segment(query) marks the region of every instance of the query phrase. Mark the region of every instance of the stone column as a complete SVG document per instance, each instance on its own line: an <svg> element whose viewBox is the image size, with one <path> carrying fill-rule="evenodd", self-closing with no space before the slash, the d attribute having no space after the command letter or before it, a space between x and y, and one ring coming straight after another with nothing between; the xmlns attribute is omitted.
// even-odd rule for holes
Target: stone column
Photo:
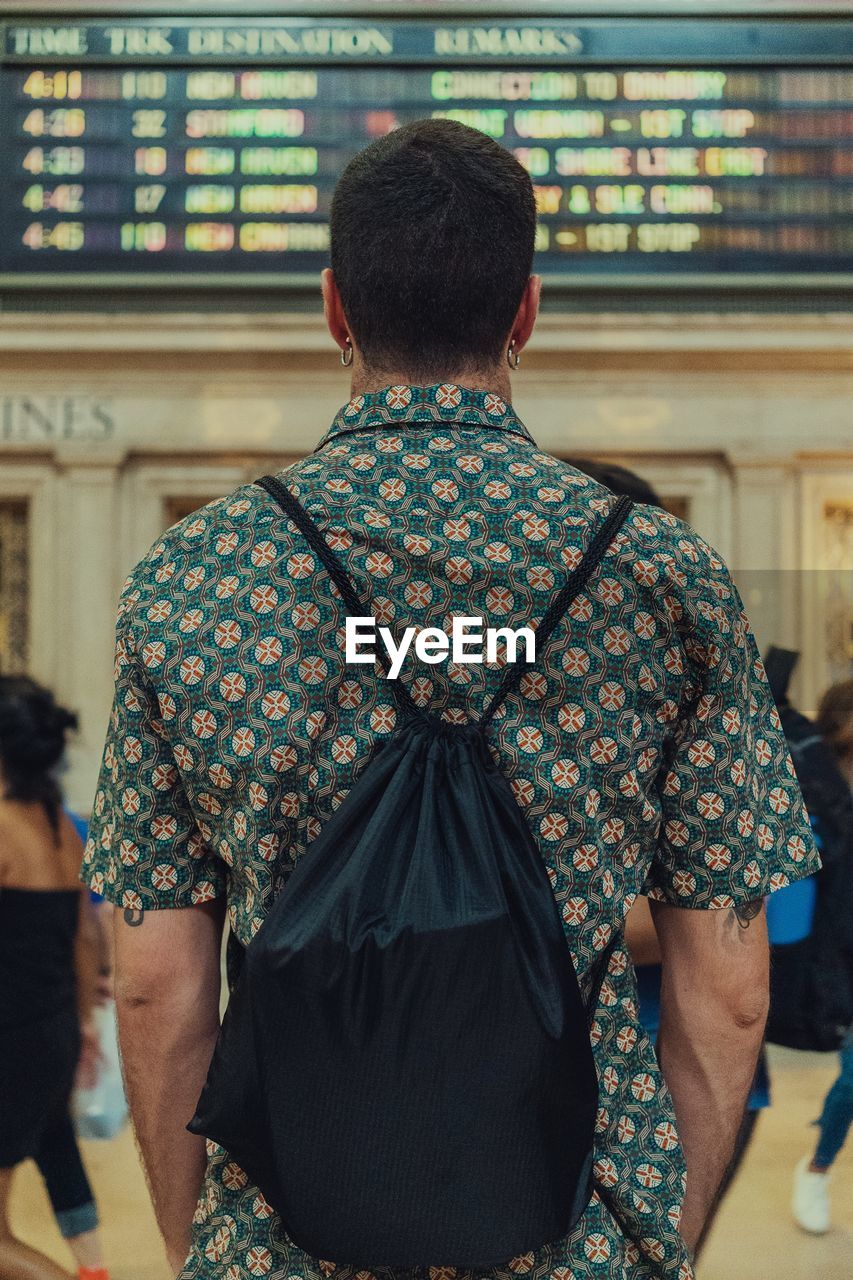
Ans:
<svg viewBox="0 0 853 1280"><path fill-rule="evenodd" d="M124 449L100 444L97 456L92 456L90 445L80 450L69 444L57 451L59 535L57 539L60 586L53 620L58 632L57 654L58 694L79 715L79 730L68 757L69 770L63 781L67 802L74 809L87 815L91 808L112 699L115 616L120 583L117 563L118 483Z"/></svg>
<svg viewBox="0 0 853 1280"><path fill-rule="evenodd" d="M736 454L731 459L733 470L733 551L731 567L762 653L772 644L795 649L800 647L801 640L798 613L798 572L797 541L798 513L794 459L790 456Z"/></svg>

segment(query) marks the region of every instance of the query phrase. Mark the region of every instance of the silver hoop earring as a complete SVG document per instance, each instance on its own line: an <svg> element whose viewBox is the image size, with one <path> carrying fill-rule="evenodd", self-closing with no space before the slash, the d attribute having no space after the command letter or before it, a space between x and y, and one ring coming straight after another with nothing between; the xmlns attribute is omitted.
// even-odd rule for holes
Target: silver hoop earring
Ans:
<svg viewBox="0 0 853 1280"><path fill-rule="evenodd" d="M342 366L348 367L352 365L354 355L354 351L348 338L345 348L341 349L340 357Z"/></svg>
<svg viewBox="0 0 853 1280"><path fill-rule="evenodd" d="M511 341L507 350L507 362L511 368L517 368L520 363L521 357L520 353L515 353L514 351L515 341Z"/></svg>

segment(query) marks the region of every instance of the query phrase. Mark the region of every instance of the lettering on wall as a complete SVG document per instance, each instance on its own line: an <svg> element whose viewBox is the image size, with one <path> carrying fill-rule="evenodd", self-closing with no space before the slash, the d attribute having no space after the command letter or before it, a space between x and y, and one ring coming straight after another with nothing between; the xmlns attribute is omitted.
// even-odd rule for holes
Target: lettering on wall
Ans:
<svg viewBox="0 0 853 1280"><path fill-rule="evenodd" d="M41 444L72 440L91 441L106 441L113 437L115 429L111 400L105 397L7 395L0 398L0 443Z"/></svg>

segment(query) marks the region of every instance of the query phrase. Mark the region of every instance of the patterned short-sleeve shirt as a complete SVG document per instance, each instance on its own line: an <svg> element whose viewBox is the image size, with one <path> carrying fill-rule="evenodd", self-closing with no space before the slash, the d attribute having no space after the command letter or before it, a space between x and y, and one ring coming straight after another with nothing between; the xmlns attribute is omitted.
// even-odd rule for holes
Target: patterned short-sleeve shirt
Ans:
<svg viewBox="0 0 853 1280"><path fill-rule="evenodd" d="M88 884L117 904L143 909L181 908L226 895L231 928L249 943L286 879L363 768L377 739L393 731L397 710L381 667L345 663L343 601L313 552L265 490L248 485L170 528L132 572L122 593L117 628L115 696L83 871ZM508 778L544 859L581 980L639 893L687 908L720 908L770 893L820 865L780 724L740 598L720 557L690 527L657 508L637 506L591 579L488 730L490 750ZM312 453L281 474L325 534L378 621L399 636L404 626L452 628L453 617L482 617L485 625L518 628L540 619L614 501L609 491L539 447L511 407L492 391L437 385L388 387L345 404ZM651 1043L638 1022L635 975L623 946L612 955L591 1030L600 1092L592 1201L572 1233L488 1275L569 1280L689 1280L691 1260L678 1231L685 1169L672 1106ZM308 1256L289 1240L280 1221L227 1152L212 1144L182 1280L260 1276L273 1280L355 1280L355 1268ZM422 665L411 648L400 673L416 701L453 722L479 717L501 680L503 663Z"/></svg>

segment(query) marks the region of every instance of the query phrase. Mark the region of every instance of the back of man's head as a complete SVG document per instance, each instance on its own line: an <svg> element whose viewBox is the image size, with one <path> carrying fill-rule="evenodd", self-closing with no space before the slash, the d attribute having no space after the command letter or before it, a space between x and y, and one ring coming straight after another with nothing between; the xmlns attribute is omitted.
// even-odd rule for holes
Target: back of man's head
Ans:
<svg viewBox="0 0 853 1280"><path fill-rule="evenodd" d="M331 208L331 264L346 317L366 367L404 372L426 382L451 372L492 367L501 357L532 268L536 215L531 177L512 154L486 135L452 120L428 119L400 127L367 147L350 161L338 182Z"/></svg>

